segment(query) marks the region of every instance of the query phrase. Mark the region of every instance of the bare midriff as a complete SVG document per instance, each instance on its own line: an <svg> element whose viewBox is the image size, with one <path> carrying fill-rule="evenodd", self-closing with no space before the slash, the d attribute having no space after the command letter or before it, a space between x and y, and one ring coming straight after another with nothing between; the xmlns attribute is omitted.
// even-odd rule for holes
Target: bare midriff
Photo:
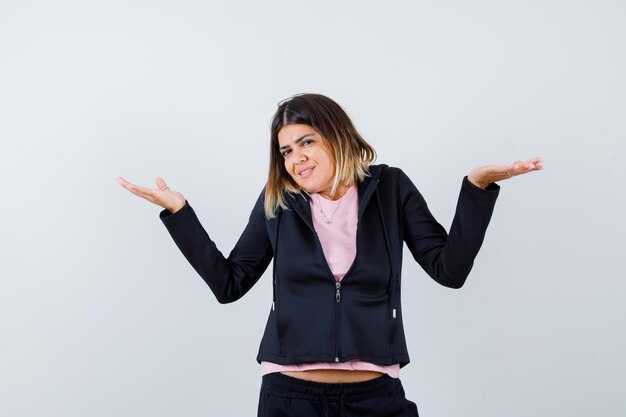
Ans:
<svg viewBox="0 0 626 417"><path fill-rule="evenodd" d="M295 371L282 371L281 373L294 378L315 382L330 383L342 383L361 382L374 379L384 375L382 372L363 370L352 370L330 369L311 369L313 370Z"/></svg>

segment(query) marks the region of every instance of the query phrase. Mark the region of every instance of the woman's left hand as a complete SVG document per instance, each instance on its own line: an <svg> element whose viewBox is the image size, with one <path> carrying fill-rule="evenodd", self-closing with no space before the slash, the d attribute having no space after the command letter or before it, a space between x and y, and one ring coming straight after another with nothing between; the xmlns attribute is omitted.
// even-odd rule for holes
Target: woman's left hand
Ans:
<svg viewBox="0 0 626 417"><path fill-rule="evenodd" d="M542 163L543 161L541 157L535 157L535 158L524 161L519 160L509 165L495 164L479 167L472 169L468 175L468 180L473 184L480 188L485 189L489 184L533 171L544 169Z"/></svg>

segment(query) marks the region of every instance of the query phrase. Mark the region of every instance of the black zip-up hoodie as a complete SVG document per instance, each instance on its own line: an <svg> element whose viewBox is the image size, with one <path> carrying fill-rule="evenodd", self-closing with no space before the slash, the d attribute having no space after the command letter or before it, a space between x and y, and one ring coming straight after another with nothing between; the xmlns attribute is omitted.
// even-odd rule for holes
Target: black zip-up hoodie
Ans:
<svg viewBox="0 0 626 417"><path fill-rule="evenodd" d="M422 195L402 170L384 165L371 165L369 176L358 184L359 204L355 261L341 281L337 283L326 261L311 219L310 206L306 196L285 192L287 209L279 208L274 219L266 219L263 208L264 192L258 198L245 229L229 256L225 258L208 235L188 202L177 213L161 210L160 217L181 252L208 285L220 303L234 302L244 296L261 276L273 258L273 301L257 357L259 363L264 360L280 364L292 364L308 362L342 362L357 359L381 365L399 364L403 368L409 361L402 320L400 289L403 241L407 245L414 258L430 277L445 287L459 288L464 284L483 241L500 188L495 182L483 190L463 178L455 215L448 234L432 215Z"/></svg>

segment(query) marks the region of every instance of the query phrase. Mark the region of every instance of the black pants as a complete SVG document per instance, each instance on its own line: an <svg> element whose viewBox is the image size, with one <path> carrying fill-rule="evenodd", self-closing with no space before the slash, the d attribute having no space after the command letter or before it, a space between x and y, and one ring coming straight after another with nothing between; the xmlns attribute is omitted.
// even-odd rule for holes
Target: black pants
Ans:
<svg viewBox="0 0 626 417"><path fill-rule="evenodd" d="M415 403L406 399L404 390L400 380L385 374L369 381L349 383L323 383L302 380L276 372L263 375L258 408L258 417L419 417L417 407Z"/></svg>

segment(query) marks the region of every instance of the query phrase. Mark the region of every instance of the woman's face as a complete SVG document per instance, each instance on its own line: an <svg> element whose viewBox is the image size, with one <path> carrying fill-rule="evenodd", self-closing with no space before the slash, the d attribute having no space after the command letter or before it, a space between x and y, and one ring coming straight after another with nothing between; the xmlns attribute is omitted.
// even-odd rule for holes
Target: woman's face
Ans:
<svg viewBox="0 0 626 417"><path fill-rule="evenodd" d="M319 133L312 126L301 124L293 124L282 127L278 132L279 150L283 157L286 170L297 184L310 193L318 193L329 200L334 178L334 163L330 152ZM339 198L343 193L338 189L334 198Z"/></svg>

